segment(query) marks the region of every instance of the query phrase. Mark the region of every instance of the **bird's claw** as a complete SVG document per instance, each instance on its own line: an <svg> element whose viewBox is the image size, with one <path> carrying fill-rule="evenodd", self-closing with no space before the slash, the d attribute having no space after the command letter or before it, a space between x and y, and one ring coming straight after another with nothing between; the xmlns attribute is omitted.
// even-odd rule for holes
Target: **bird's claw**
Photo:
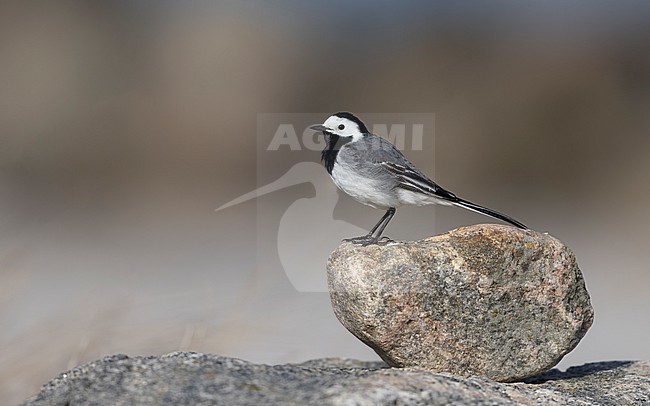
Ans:
<svg viewBox="0 0 650 406"><path fill-rule="evenodd" d="M374 237L369 235L365 235L363 236L344 239L343 238L343 242L347 242L355 244L362 244L374 241Z"/></svg>
<svg viewBox="0 0 650 406"><path fill-rule="evenodd" d="M396 241L391 239L387 237L383 237L371 243L372 244L383 246L388 245L391 243L395 243Z"/></svg>
<svg viewBox="0 0 650 406"><path fill-rule="evenodd" d="M370 235L363 235L365 236L356 237L342 240L345 242L353 243L354 244L358 244L362 246L377 245L387 245L390 243L396 242L395 241L387 237L378 238L374 236Z"/></svg>

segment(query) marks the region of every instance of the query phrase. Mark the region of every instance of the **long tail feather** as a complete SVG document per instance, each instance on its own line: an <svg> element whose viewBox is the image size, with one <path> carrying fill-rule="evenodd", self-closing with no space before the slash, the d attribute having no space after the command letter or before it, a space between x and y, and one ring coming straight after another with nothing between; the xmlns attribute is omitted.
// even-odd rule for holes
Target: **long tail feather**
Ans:
<svg viewBox="0 0 650 406"><path fill-rule="evenodd" d="M522 229L528 229L525 225L518 221L502 213L496 211L473 203L463 199L457 198L458 199L452 203L456 205L478 213L502 220L515 226Z"/></svg>

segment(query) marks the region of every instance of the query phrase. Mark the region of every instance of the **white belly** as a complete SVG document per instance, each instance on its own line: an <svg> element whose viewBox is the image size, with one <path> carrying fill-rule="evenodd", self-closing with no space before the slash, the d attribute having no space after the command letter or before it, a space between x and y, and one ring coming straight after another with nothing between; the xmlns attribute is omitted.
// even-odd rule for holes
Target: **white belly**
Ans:
<svg viewBox="0 0 650 406"><path fill-rule="evenodd" d="M382 185L379 181L362 176L357 175L356 172L345 167L344 164L336 163L332 169L331 177L337 187L359 202L368 205L372 207L386 210L391 207L396 207L401 205L395 193L385 190L385 185Z"/></svg>

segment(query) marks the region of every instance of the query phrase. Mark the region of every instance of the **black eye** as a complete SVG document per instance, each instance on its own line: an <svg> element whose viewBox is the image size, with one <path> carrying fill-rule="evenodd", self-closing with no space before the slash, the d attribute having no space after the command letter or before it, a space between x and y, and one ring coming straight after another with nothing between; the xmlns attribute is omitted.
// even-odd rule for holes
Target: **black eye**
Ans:
<svg viewBox="0 0 650 406"><path fill-rule="evenodd" d="M338 127L339 130L343 130L345 127L346 126L342 124L341 123Z"/></svg>

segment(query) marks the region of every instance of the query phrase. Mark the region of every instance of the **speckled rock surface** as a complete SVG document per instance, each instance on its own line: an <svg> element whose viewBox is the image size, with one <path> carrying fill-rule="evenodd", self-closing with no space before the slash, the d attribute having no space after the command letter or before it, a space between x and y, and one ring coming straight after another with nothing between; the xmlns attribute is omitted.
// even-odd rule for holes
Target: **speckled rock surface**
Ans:
<svg viewBox="0 0 650 406"><path fill-rule="evenodd" d="M335 359L314 360L305 363L269 366L250 363L237 359L194 353L175 353L160 357L143 357L111 356L76 368L56 378L44 386L39 394L26 401L24 405L209 405L213 404L228 405L396 405L534 405L541 404L584 405L641 405L650 403L650 362L610 362L589 364L562 372L553 370L521 383L498 383L483 377L463 378L447 374L437 374L426 370L386 368L382 363Z"/></svg>
<svg viewBox="0 0 650 406"><path fill-rule="evenodd" d="M419 241L366 246L344 243L331 254L327 266L330 295L335 314L344 326L358 338L371 347L392 367L417 367L464 376L481 375L500 381L511 381L537 374L554 366L577 345L593 322L593 311L581 272L570 249L553 237L530 230L522 230L509 226L484 224L456 229L444 234Z"/></svg>

